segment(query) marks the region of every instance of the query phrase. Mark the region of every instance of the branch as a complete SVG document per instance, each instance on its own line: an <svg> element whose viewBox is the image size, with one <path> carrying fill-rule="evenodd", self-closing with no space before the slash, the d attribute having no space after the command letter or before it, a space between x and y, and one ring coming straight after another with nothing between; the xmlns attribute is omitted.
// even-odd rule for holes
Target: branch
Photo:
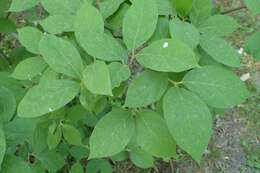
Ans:
<svg viewBox="0 0 260 173"><path fill-rule="evenodd" d="M96 0L96 6L100 11L100 0Z"/></svg>
<svg viewBox="0 0 260 173"><path fill-rule="evenodd" d="M232 9L222 12L220 13L223 14L227 14L238 11L244 9L248 8L247 7L243 5L244 6L242 6Z"/></svg>

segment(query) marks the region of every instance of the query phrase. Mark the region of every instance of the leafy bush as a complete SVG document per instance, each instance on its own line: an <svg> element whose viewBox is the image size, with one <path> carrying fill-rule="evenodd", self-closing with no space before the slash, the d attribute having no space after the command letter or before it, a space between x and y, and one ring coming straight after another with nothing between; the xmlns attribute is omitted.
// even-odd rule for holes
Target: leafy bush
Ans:
<svg viewBox="0 0 260 173"><path fill-rule="evenodd" d="M25 1L17 0L3 0L0 6L0 32L8 34L15 32L15 24L5 16L10 3L10 12L28 11L31 16L37 10L42 11L42 6L45 10L40 18L30 16L26 24L18 29L18 39L22 46L15 49L10 59L1 59L0 88L0 115L2 124L0 130L0 163L2 163L2 173L13 173L18 171L22 173L42 173L47 171L51 173L66 170L72 173L93 172L113 172L109 161L121 161L129 158L137 166L143 168L154 167L154 160L160 158L165 161L178 158L177 146L188 154L198 163L207 147L212 131L214 110L229 108L240 104L251 95L246 86L231 70L239 67L242 57L224 38L239 28L239 24L229 16L213 13L211 0L130 0L99 0L39 0L29 0ZM251 37L246 45L249 52L259 59L259 33ZM259 1L245 0L254 15L259 13Z"/></svg>

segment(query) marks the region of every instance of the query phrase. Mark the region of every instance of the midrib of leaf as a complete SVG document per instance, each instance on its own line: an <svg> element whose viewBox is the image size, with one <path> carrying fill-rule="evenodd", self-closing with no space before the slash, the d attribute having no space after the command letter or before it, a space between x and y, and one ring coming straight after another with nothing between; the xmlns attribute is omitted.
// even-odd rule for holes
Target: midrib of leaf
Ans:
<svg viewBox="0 0 260 173"><path fill-rule="evenodd" d="M194 103L190 101L192 100L188 99L185 99L179 90L178 92L177 90L177 94L180 99L182 101L186 102L190 105L194 105ZM189 118L186 116L185 120L187 120L189 121L185 124L192 127L193 123L190 118ZM191 111L195 114L194 115L198 117L197 113L196 115L197 112ZM182 102L181 102L182 106L182 107L186 107L188 105L183 105ZM207 129L199 127L199 128L203 130L207 130ZM204 110L203 112L204 116L206 112ZM195 102L195 106L199 106L196 104ZM185 148L187 145L188 144L185 144ZM193 150L191 154L195 153L193 152ZM201 134L197 134L200 135L201 137ZM180 141L183 142L183 140ZM194 142L196 142L195 140ZM208 140L209 142L209 139ZM199 145L200 147L200 144Z"/></svg>
<svg viewBox="0 0 260 173"><path fill-rule="evenodd" d="M133 49L137 48L135 44L136 44L138 34L140 33L141 25L143 22L143 14L141 11L141 16L139 21L138 24L137 30L135 34L133 45L134 46ZM142 7L142 12L144 10L143 7L143 3L141 9Z"/></svg>
<svg viewBox="0 0 260 173"><path fill-rule="evenodd" d="M73 89L73 91L76 86L70 86L72 87L68 87L64 88L63 92L59 92L61 93L61 97L60 95L58 102L60 104L64 95L66 95L64 94L68 92L65 92L71 89ZM61 89L61 91L62 91L62 90Z"/></svg>
<svg viewBox="0 0 260 173"><path fill-rule="evenodd" d="M158 54L146 53L141 53L137 55L142 56L147 56L147 55L152 57L154 56L159 57L158 60L162 61L160 62L164 61L164 62L166 63L163 63L168 65L167 68L171 67L170 66L168 62L167 64L167 62L163 55L159 53ZM193 67L192 63L187 63L185 64L183 60L182 58L182 60L178 58L175 57L177 56L171 56L169 51L168 53L167 51L167 55L165 56L170 57L172 58L170 59L178 62L178 63L184 67ZM186 61L190 61L193 59L186 59ZM177 69L181 68L179 67L175 68ZM162 49L158 50L161 51L162 51ZM194 62L195 60L193 56Z"/></svg>
<svg viewBox="0 0 260 173"><path fill-rule="evenodd" d="M70 66L71 66L71 67L75 74L79 77L81 77L81 74L76 70L77 68L78 67L74 67L73 63L72 65L70 61L69 62L67 58L64 58L66 64ZM68 56L64 56L66 55L61 51L58 49L58 53L62 55L62 57L66 57Z"/></svg>
<svg viewBox="0 0 260 173"><path fill-rule="evenodd" d="M234 87L232 88L226 86L227 85L222 85L214 84L203 82L197 82L187 81L183 83L199 84L206 86L213 86L213 87L218 89L219 88L230 91L234 90L233 89L233 88L237 88L238 85L234 85ZM218 93L216 92L214 93L212 93L211 97L215 97ZM221 101L223 102L227 105L230 103L226 102L228 101L224 99L224 100Z"/></svg>
<svg viewBox="0 0 260 173"><path fill-rule="evenodd" d="M58 91L54 93L56 94L54 95L58 95L59 97L58 103L60 104L63 97L60 97L65 95L63 94L67 93L66 91L73 89L74 91L74 87L76 90L75 86L76 88L76 83L71 83L69 84L73 84L72 85L68 87L64 87L60 85L57 87L45 87L48 89L52 91ZM45 100L45 95L41 95L44 97L40 97L44 100ZM42 87L37 88L40 89L42 89Z"/></svg>
<svg viewBox="0 0 260 173"><path fill-rule="evenodd" d="M180 99L180 100L185 102L185 99L179 91L177 93ZM192 121L191 123L190 118L187 118L189 122L187 123L188 125L192 124ZM190 105L191 102L190 101L186 99L186 100ZM182 106L184 106L184 107L186 106L182 104L182 103L181 101ZM192 104L194 104L193 102ZM189 108L188 107L188 109L189 109Z"/></svg>
<svg viewBox="0 0 260 173"><path fill-rule="evenodd" d="M155 138L157 139L161 138L149 127L149 124L145 121L143 117L140 117L144 124L146 128L147 129L148 129ZM159 142L163 147L163 141L158 140L156 141L160 141Z"/></svg>
<svg viewBox="0 0 260 173"><path fill-rule="evenodd" d="M184 83L198 84L208 86L212 86L216 88L219 88L228 90L232 90L232 88L228 87L225 85L221 85L214 83L200 82L196 82L198 81L194 82L196 81L184 81ZM236 85L232 85L235 87L239 86L238 85L237 83Z"/></svg>

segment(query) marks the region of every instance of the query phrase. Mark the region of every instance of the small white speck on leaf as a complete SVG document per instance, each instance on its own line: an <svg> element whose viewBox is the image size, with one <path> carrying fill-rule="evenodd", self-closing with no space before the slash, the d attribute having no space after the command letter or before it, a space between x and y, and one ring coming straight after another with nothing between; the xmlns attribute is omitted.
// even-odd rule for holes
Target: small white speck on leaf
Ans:
<svg viewBox="0 0 260 173"><path fill-rule="evenodd" d="M53 109L51 108L47 109L50 111L48 112L53 112Z"/></svg>
<svg viewBox="0 0 260 173"><path fill-rule="evenodd" d="M46 36L47 34L47 32L45 32L42 34Z"/></svg>
<svg viewBox="0 0 260 173"><path fill-rule="evenodd" d="M227 156L224 157L225 160L229 160L230 158Z"/></svg>
<svg viewBox="0 0 260 173"><path fill-rule="evenodd" d="M239 54L242 55L244 51L243 47L242 49L241 47L238 51Z"/></svg>
<svg viewBox="0 0 260 173"><path fill-rule="evenodd" d="M168 44L170 43L166 42L163 44L163 48L166 48L170 45Z"/></svg>
<svg viewBox="0 0 260 173"><path fill-rule="evenodd" d="M246 81L250 79L251 75L250 77L250 73L246 73L244 74L239 78L243 81Z"/></svg>

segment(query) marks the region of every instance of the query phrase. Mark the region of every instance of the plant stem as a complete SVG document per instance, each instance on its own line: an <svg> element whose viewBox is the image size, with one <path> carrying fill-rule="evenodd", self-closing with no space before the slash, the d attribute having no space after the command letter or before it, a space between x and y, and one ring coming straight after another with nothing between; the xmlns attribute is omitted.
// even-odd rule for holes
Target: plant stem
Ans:
<svg viewBox="0 0 260 173"><path fill-rule="evenodd" d="M135 49L132 49L130 57L129 64L131 66L135 58Z"/></svg>
<svg viewBox="0 0 260 173"><path fill-rule="evenodd" d="M233 9L231 9L223 12L220 14L227 14L238 11L244 9L248 8L244 5Z"/></svg>
<svg viewBox="0 0 260 173"><path fill-rule="evenodd" d="M99 10L100 8L100 0L96 0L96 5Z"/></svg>
<svg viewBox="0 0 260 173"><path fill-rule="evenodd" d="M159 169L155 166L154 168L154 172L157 173L159 173Z"/></svg>
<svg viewBox="0 0 260 173"><path fill-rule="evenodd" d="M171 159L170 164L171 172L173 173L174 171L174 165L172 160Z"/></svg>
<svg viewBox="0 0 260 173"><path fill-rule="evenodd" d="M181 81L179 82L174 81L170 79L167 80L172 84L177 87L184 82Z"/></svg>

